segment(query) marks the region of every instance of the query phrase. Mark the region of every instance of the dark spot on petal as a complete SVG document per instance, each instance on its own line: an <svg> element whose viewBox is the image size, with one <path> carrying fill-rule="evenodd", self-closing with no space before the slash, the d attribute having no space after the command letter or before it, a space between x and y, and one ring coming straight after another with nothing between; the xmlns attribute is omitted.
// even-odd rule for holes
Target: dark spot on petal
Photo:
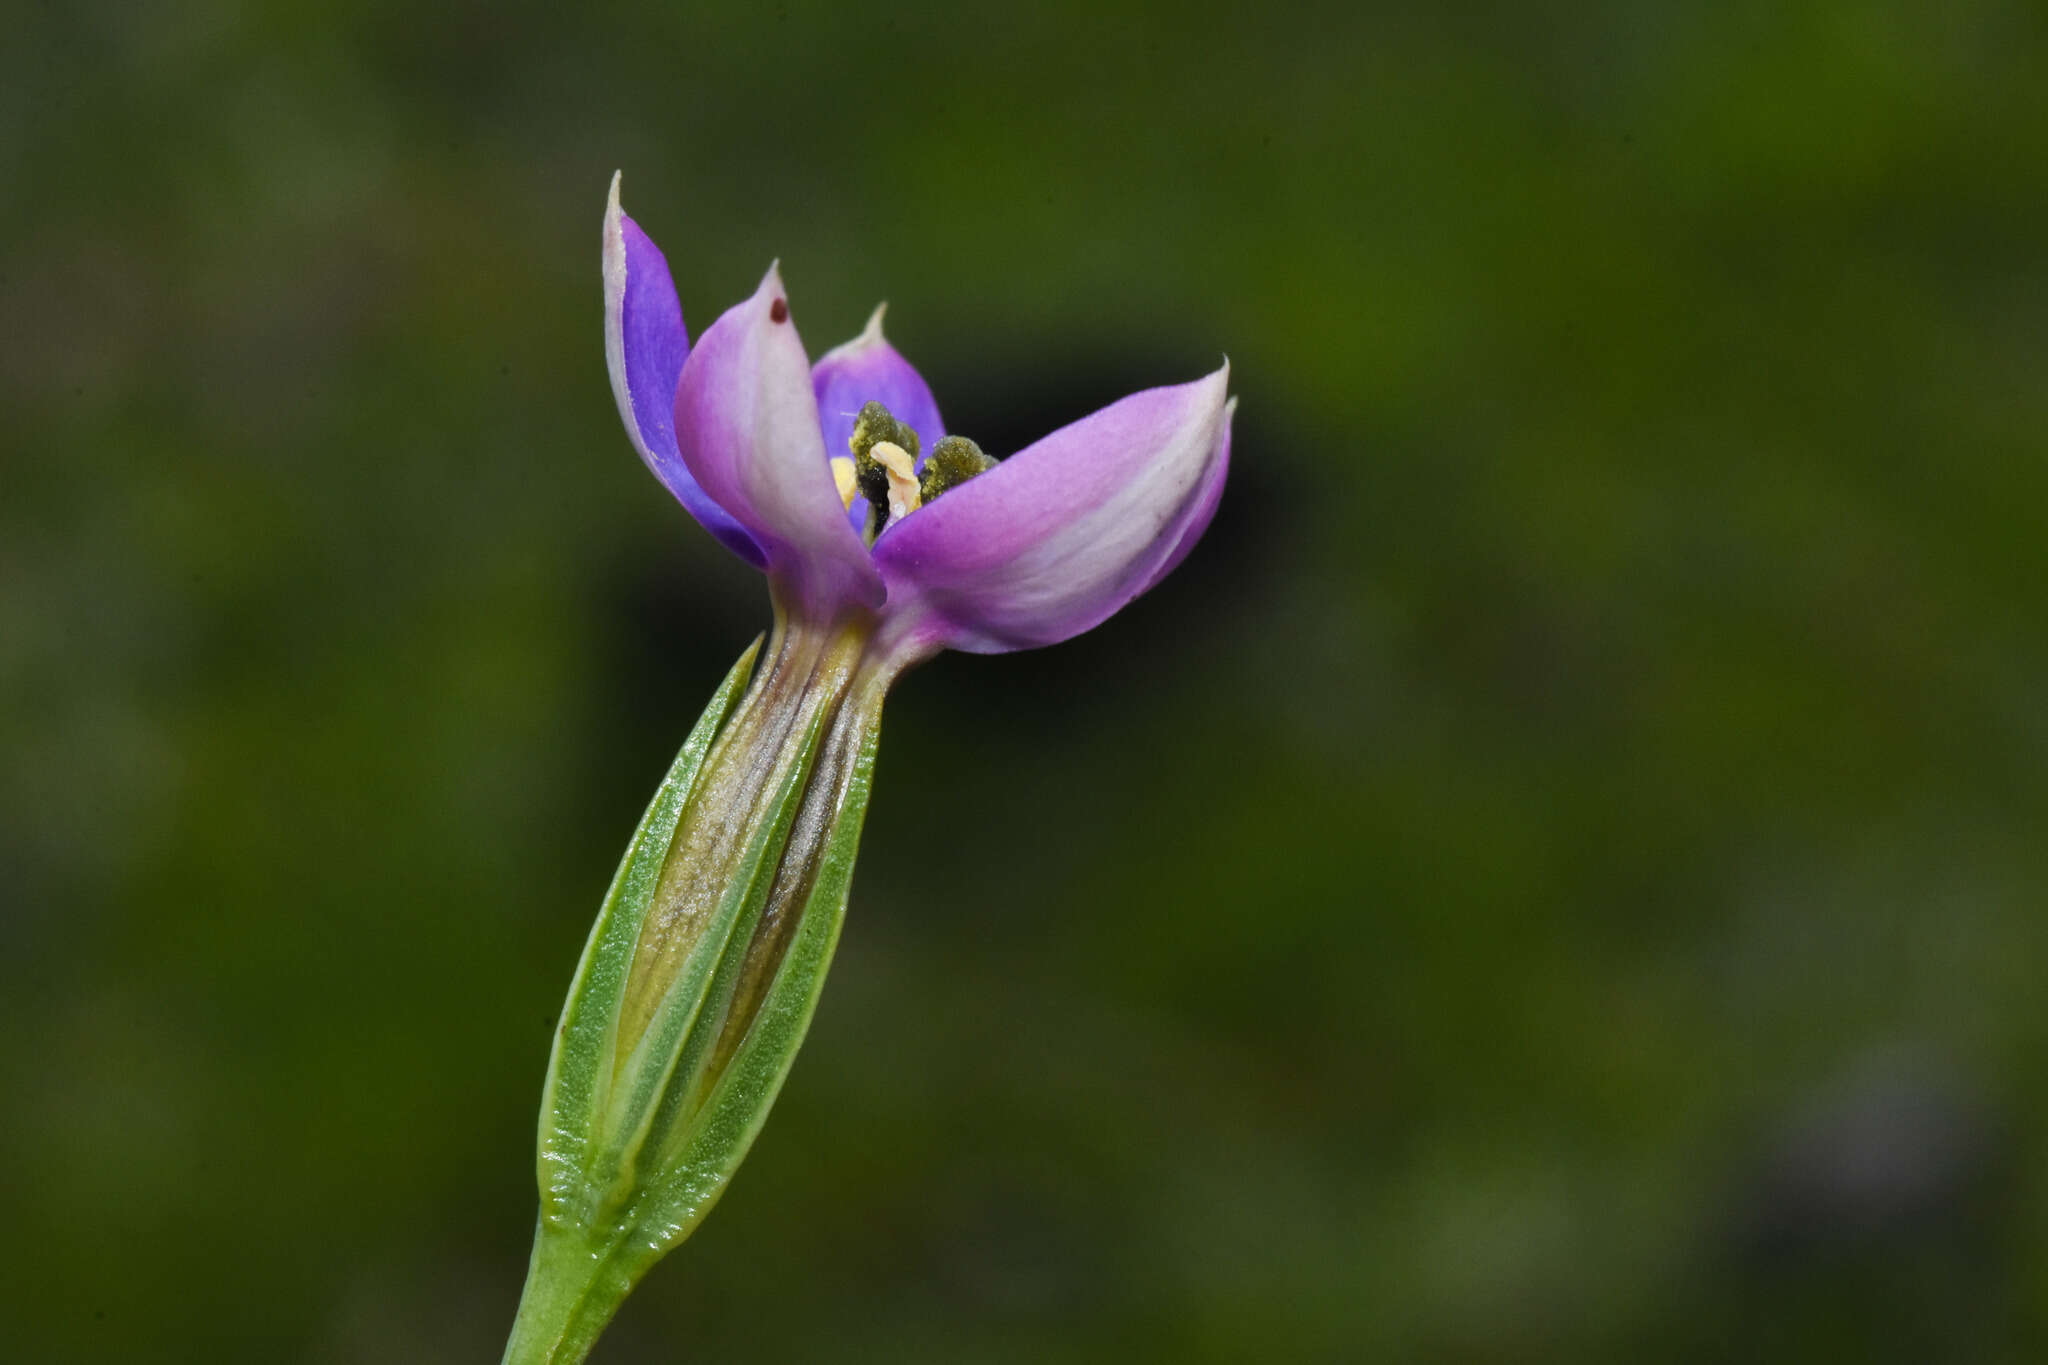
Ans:
<svg viewBox="0 0 2048 1365"><path fill-rule="evenodd" d="M789 312L786 300L778 298L771 303L770 314L771 321L779 324L788 320Z"/></svg>

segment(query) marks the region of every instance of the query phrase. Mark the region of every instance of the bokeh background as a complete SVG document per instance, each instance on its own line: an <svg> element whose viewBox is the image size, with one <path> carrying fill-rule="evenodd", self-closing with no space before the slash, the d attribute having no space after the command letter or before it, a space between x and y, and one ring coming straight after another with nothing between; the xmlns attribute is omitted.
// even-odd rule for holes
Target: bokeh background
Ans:
<svg viewBox="0 0 2048 1365"><path fill-rule="evenodd" d="M2048 16L2016 0L1387 5L245 4L34 0L0 43L0 1010L0 1283L12 1361L494 1361L522 1278L533 1213L533 1117L555 1009L625 835L722 670L768 618L764 592L647 477L618 429L601 357L597 225L615 167L701 329L780 256L813 353L855 332L878 298L957 429L1005 452L1129 389L1198 376L1228 351L1242 400L1232 486L1211 536L1177 576L1090 637L1033 655L936 661L894 696L847 934L809 1044L758 1147L714 1217L630 1301L597 1361L2026 1360L2048 1347Z"/></svg>

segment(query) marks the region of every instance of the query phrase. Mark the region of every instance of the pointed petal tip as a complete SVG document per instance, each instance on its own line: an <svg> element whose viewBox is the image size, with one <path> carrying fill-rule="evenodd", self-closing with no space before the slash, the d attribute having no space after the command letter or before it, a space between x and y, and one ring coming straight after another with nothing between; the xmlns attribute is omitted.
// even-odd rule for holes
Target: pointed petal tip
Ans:
<svg viewBox="0 0 2048 1365"><path fill-rule="evenodd" d="M933 395L922 377L882 334L887 305L885 301L874 309L861 333L828 351L813 368L813 383L828 448L836 453L846 451L857 414L867 401L879 401L916 432L921 442L920 457L947 434Z"/></svg>
<svg viewBox="0 0 2048 1365"><path fill-rule="evenodd" d="M1227 428L1234 414L1237 403L1237 396L1229 392L1229 385L1232 367L1229 358L1225 355L1219 368L1191 384L1188 388L1200 390L1207 401L1215 405L1221 425Z"/></svg>
<svg viewBox="0 0 2048 1365"><path fill-rule="evenodd" d="M604 259L603 266L607 286L623 286L624 265L623 258L623 215L620 196L620 173L616 171L611 181L603 220L602 235Z"/></svg>
<svg viewBox="0 0 2048 1365"><path fill-rule="evenodd" d="M624 224L627 220L623 212L621 194L622 171L616 169L610 181L603 223L603 235L609 271L611 258L615 254L623 258L624 246ZM620 271L624 268L621 260Z"/></svg>
<svg viewBox="0 0 2048 1365"><path fill-rule="evenodd" d="M889 346L883 331L883 318L888 306L886 301L877 305L870 315L862 331L852 338L832 348L820 358L819 365L827 369L853 361L874 348Z"/></svg>
<svg viewBox="0 0 2048 1365"><path fill-rule="evenodd" d="M754 309L770 324L783 324L791 322L791 309L788 289L780 273L779 258L771 263L755 292L744 306Z"/></svg>

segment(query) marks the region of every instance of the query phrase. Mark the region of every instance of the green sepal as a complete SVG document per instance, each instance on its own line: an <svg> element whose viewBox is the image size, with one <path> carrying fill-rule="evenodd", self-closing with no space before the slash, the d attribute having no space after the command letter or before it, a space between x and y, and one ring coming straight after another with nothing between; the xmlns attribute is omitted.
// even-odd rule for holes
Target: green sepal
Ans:
<svg viewBox="0 0 2048 1365"><path fill-rule="evenodd" d="M617 1163L616 1169L592 1169L593 1192L622 1205L631 1199L645 1153L659 1158L667 1131L690 1116L669 1097L688 1094L724 1016L738 959L743 958L778 867L813 764L825 717L821 709L806 727L793 760L764 808L767 814L732 870L717 909L690 950L645 1033L620 1066L614 1101L602 1118L606 1128L603 1155Z"/></svg>
<svg viewBox="0 0 2048 1365"><path fill-rule="evenodd" d="M739 701L763 642L758 636L733 666L692 729L634 833L600 909L572 981L557 1031L540 1107L538 1158L543 1221L575 1217L571 1205L584 1197L597 1116L608 1107L613 1073L612 1057L621 1004L641 926L660 881L670 844L709 749Z"/></svg>
<svg viewBox="0 0 2048 1365"><path fill-rule="evenodd" d="M649 1248L648 1264L685 1239L716 1202L756 1138L804 1040L840 935L871 786L879 735L879 714L862 715L844 792L819 857L814 878L793 937L760 1004L728 1060L718 1069L715 1085L687 1129L688 1136L676 1160L664 1163L662 1176L650 1186L635 1219L638 1244Z"/></svg>
<svg viewBox="0 0 2048 1365"><path fill-rule="evenodd" d="M632 1287L659 1258L688 1235L716 1202L760 1130L804 1038L840 933L872 779L882 688L857 685L855 673L822 669L791 695L765 676L744 704L757 721L763 706L797 705L810 714L792 729L734 719L760 643L756 640L714 695L633 836L578 966L557 1038L543 1099L539 1162L542 1199L529 1277L505 1357L507 1365L580 1362ZM747 802L750 833L730 864L712 870L720 880L719 897L634 1040L619 1037L636 953L678 842L694 801L716 799L723 771L770 757L776 779Z"/></svg>

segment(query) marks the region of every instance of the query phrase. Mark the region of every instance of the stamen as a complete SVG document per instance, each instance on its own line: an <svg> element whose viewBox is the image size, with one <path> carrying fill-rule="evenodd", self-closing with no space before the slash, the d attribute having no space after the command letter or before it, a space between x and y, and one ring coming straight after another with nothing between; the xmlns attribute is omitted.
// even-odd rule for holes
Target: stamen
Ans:
<svg viewBox="0 0 2048 1365"><path fill-rule="evenodd" d="M914 428L894 417L882 402L870 400L861 408L849 440L858 491L868 499L871 511L865 538L870 545L891 519L893 504L901 499L893 493L890 471L876 456L877 447L888 445L902 452L911 462L911 471L921 444Z"/></svg>
<svg viewBox="0 0 2048 1365"><path fill-rule="evenodd" d="M967 437L946 436L935 445L920 474L917 468L918 432L892 415L883 403L871 400L861 408L848 441L853 458L835 457L831 462L843 505L850 506L856 491L867 498L871 510L862 538L871 546L890 521L909 514L944 493L995 467L998 462Z"/></svg>

